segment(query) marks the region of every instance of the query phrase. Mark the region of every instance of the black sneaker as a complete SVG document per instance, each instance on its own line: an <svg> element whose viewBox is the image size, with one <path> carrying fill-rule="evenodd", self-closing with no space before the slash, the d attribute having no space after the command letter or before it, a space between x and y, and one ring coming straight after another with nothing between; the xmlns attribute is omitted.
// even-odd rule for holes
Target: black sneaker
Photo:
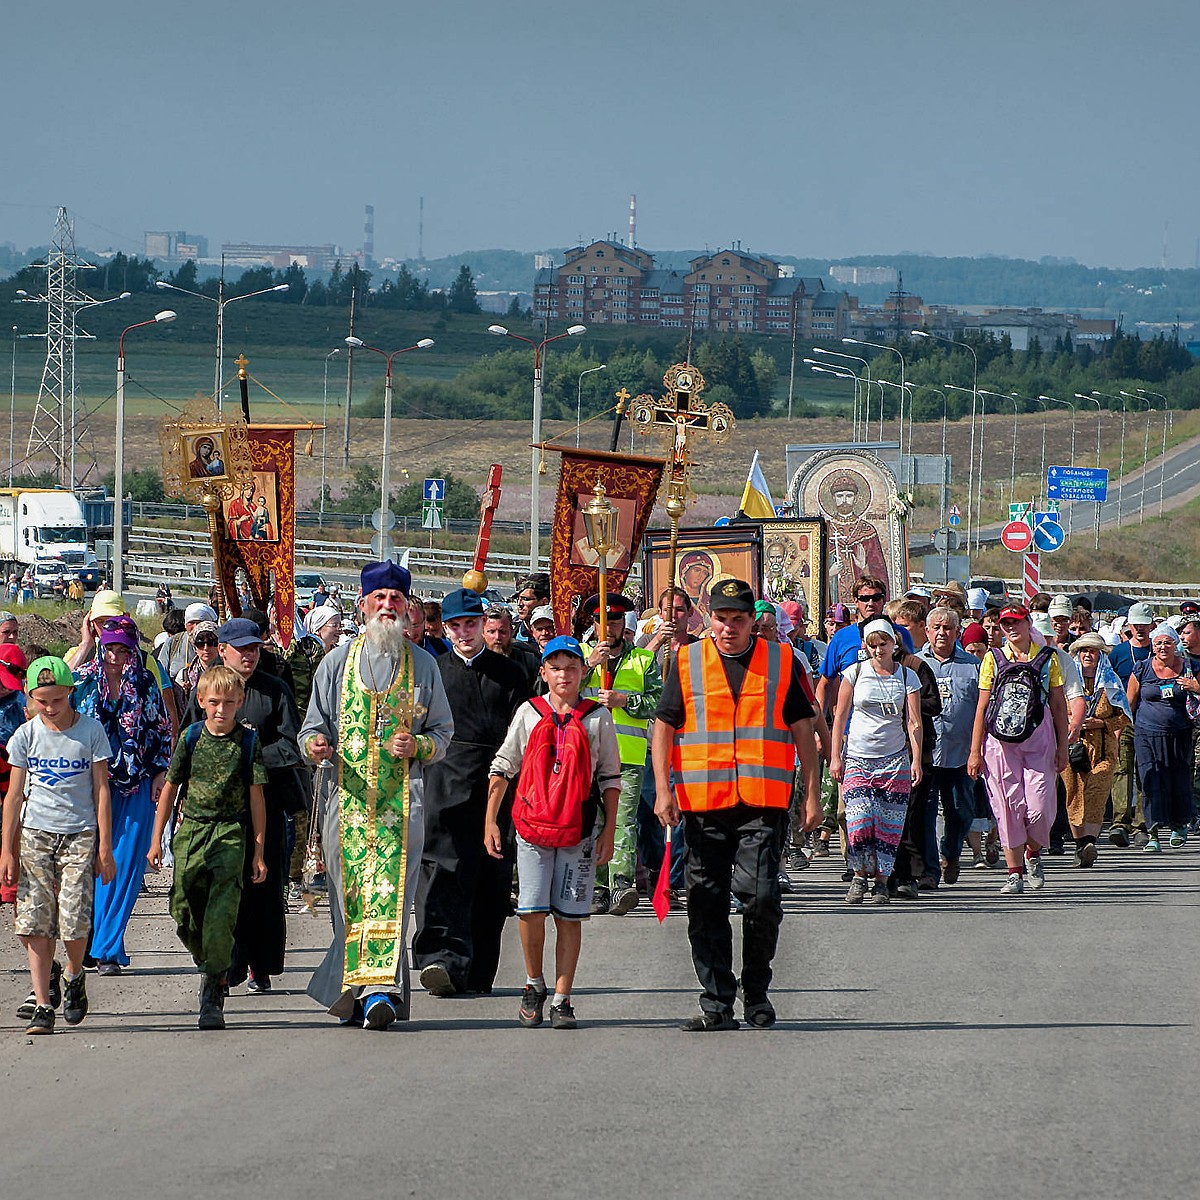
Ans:
<svg viewBox="0 0 1200 1200"><path fill-rule="evenodd" d="M226 1025L223 1013L223 1005L226 993L226 981L224 975L214 975L206 974L201 985L198 1024L199 1030L224 1030Z"/></svg>
<svg viewBox="0 0 1200 1200"><path fill-rule="evenodd" d="M1128 848L1130 843L1129 831L1120 825L1114 825L1109 828L1108 837L1109 844L1118 848Z"/></svg>
<svg viewBox="0 0 1200 1200"><path fill-rule="evenodd" d="M611 902L608 911L610 915L623 916L638 907L640 897L635 887L628 880L618 879L611 893Z"/></svg>
<svg viewBox="0 0 1200 1200"><path fill-rule="evenodd" d="M602 887L594 887L590 911L590 915L605 915L610 911L611 899L609 889Z"/></svg>
<svg viewBox="0 0 1200 1200"><path fill-rule="evenodd" d="M686 1032L708 1032L735 1031L740 1028L739 1022L729 1013L712 1013L701 1011L681 1024L680 1029Z"/></svg>
<svg viewBox="0 0 1200 1200"><path fill-rule="evenodd" d="M744 1014L746 1022L750 1027L760 1029L770 1028L776 1023L777 1015L770 1001L765 998L754 1002L747 1002L744 1006Z"/></svg>
<svg viewBox="0 0 1200 1200"><path fill-rule="evenodd" d="M51 1008L57 1010L62 1002L62 967L59 961L53 960L51 970L49 984L49 1003Z"/></svg>
<svg viewBox="0 0 1200 1200"><path fill-rule="evenodd" d="M67 1024L72 1026L80 1024L88 1012L89 1005L86 992L85 973L81 971L75 979L66 979L63 1008L63 1016Z"/></svg>
<svg viewBox="0 0 1200 1200"><path fill-rule="evenodd" d="M568 999L559 1004L552 1004L550 1008L550 1023L552 1029L573 1030L577 1028L577 1023L572 1005Z"/></svg>
<svg viewBox="0 0 1200 1200"><path fill-rule="evenodd" d="M269 975L263 974L259 975L251 971L249 975L248 991L261 994L270 992L272 989L271 981Z"/></svg>
<svg viewBox="0 0 1200 1200"><path fill-rule="evenodd" d="M47 1006L36 1006L29 1025L26 1030L26 1034L33 1035L51 1034L54 1030L55 1018L55 1010Z"/></svg>
<svg viewBox="0 0 1200 1200"><path fill-rule="evenodd" d="M450 997L456 994L457 989L446 966L441 963L430 963L421 970L419 978L421 986L432 996L440 998Z"/></svg>
<svg viewBox="0 0 1200 1200"><path fill-rule="evenodd" d="M521 1025L530 1028L539 1026L543 1021L543 1013L548 993L545 988L539 989L534 984L527 984L523 990L522 999L518 1014L518 1020Z"/></svg>
<svg viewBox="0 0 1200 1200"><path fill-rule="evenodd" d="M32 990L26 998L17 1008L15 1014L18 1020L23 1020L27 1021L32 1018L38 1006L36 995Z"/></svg>

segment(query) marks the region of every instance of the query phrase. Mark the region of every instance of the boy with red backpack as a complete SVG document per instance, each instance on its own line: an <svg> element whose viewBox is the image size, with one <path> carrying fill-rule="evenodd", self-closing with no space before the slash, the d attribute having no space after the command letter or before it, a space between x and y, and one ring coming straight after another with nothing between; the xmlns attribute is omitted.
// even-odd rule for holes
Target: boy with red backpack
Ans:
<svg viewBox="0 0 1200 1200"><path fill-rule="evenodd" d="M543 974L546 914L553 914L556 928L555 989L550 1011L552 1029L577 1028L570 995L581 946L581 922L589 917L596 866L606 864L612 856L621 776L620 752L611 713L591 700L580 700L585 655L574 637L557 636L543 648L540 672L549 694L531 699L518 708L491 766L483 842L491 856L503 856L498 816L511 779L517 777L512 813L517 836L518 914L527 978L518 1015L521 1026L540 1026L548 991Z"/></svg>

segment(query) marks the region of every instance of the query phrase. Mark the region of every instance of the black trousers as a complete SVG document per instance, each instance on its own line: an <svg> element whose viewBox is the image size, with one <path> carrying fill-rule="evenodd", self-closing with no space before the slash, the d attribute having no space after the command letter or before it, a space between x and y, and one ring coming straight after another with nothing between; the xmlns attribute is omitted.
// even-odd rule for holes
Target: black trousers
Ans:
<svg viewBox="0 0 1200 1200"><path fill-rule="evenodd" d="M287 871L286 846L286 816L281 808L268 802L266 809L264 856L268 874L262 884L252 884L253 837L248 835L242 895L235 932L235 941L228 975L231 986L236 986L246 979L248 970L259 976L279 975L283 973L286 941L286 893Z"/></svg>
<svg viewBox="0 0 1200 1200"><path fill-rule="evenodd" d="M720 1014L733 1012L738 980L734 974L730 912L731 894L743 903L743 946L741 979L745 1004L751 1005L766 999L772 976L772 964L783 914L778 876L788 821L787 809L763 809L740 805L723 811L684 814L687 848L686 878L689 938L695 970L702 989L700 1007L706 1012Z"/></svg>
<svg viewBox="0 0 1200 1200"><path fill-rule="evenodd" d="M498 818L506 855L501 860L490 857L483 845L484 810L475 796L460 804L440 807L434 814L427 813L424 845L416 892L416 930L413 943L413 960L416 970L437 963L444 964L457 991L488 993L492 988L498 968L504 924L511 911L511 894L515 848L508 801L502 807Z"/></svg>

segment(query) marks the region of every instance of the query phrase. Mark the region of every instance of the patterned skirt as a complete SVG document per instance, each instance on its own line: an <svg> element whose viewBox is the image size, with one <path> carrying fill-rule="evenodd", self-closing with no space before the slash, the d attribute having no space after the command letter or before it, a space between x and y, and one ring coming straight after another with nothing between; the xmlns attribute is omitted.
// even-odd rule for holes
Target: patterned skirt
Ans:
<svg viewBox="0 0 1200 1200"><path fill-rule="evenodd" d="M891 875L899 846L911 790L911 770L907 751L883 758L860 758L847 755L845 759L842 793L845 807L848 847L848 862L851 869L884 876Z"/></svg>

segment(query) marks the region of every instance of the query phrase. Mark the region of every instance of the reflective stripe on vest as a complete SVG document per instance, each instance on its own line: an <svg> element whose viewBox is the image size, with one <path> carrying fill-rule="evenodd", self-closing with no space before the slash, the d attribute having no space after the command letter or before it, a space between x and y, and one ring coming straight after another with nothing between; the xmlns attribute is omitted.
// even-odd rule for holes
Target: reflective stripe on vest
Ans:
<svg viewBox="0 0 1200 1200"><path fill-rule="evenodd" d="M642 766L646 763L648 748L648 718L633 718L626 709L617 707L610 710L616 730L621 762L623 766ZM641 695L645 688L645 674L654 659L650 652L634 648L625 653L613 677L612 690ZM594 668L587 677L597 679L597 686L584 687L580 692L583 697L595 699L600 689L598 685L600 668ZM586 643L583 647L585 657L590 655L595 647Z"/></svg>
<svg viewBox="0 0 1200 1200"><path fill-rule="evenodd" d="M725 809L740 803L758 807L786 808L790 802L796 757L793 736L783 717L783 705L791 680L794 656L783 654L779 645L758 639L746 671L738 701L734 702L721 657L711 639L705 637L679 654L677 666L684 706L684 721L675 737L672 759L679 805L685 811L698 812Z"/></svg>

